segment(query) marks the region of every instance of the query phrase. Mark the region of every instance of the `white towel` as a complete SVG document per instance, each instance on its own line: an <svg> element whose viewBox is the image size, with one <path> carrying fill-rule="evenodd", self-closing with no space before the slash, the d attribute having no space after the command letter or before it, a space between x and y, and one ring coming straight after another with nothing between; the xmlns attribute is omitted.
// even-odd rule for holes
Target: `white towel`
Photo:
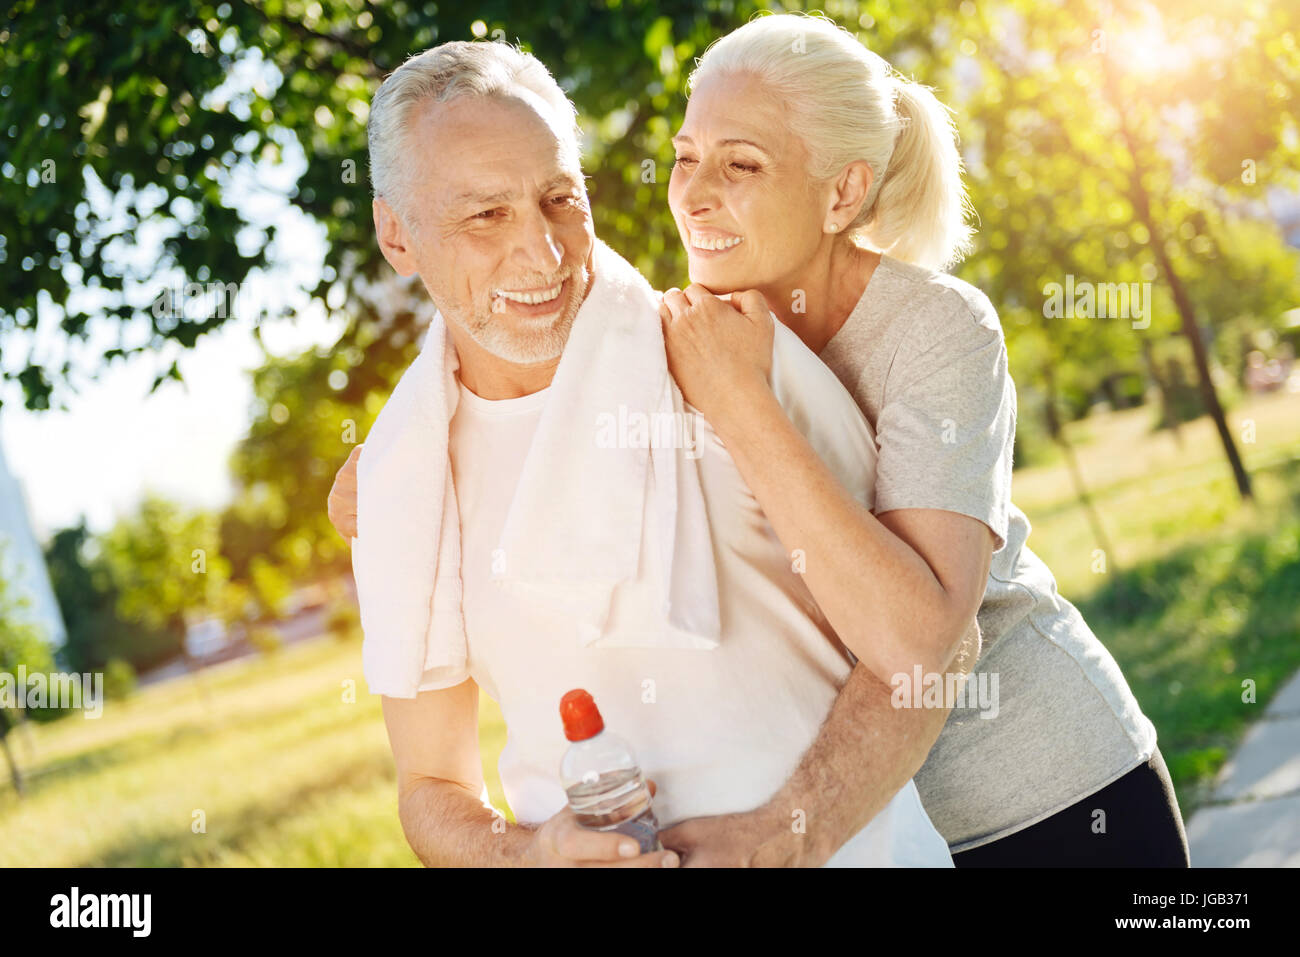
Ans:
<svg viewBox="0 0 1300 957"><path fill-rule="evenodd" d="M576 315L500 538L495 580L533 600L553 603L575 618L578 642L604 646L618 641L602 635L615 587L637 577L642 534L651 534L666 590L661 606L666 622L653 632L664 648L715 648L720 638L718 587L707 515L693 450L681 446L601 448L597 424L603 417L639 414L690 415L668 371L658 307L660 298L632 266L597 239L592 289ZM442 317L436 314L418 358L404 374L370 432L358 464L357 538L353 542L353 563L364 631L363 666L371 693L413 698L422 684L461 672L469 656L461 605L459 520L448 450L449 426L458 401L457 358ZM845 487L867 508L872 508L877 448L871 427L837 377L779 320L775 325L771 384L785 411Z"/></svg>
<svg viewBox="0 0 1300 957"><path fill-rule="evenodd" d="M720 633L716 570L696 459L683 447L602 447L597 441L600 418L626 411L643 415L686 415L681 395L669 374L655 292L631 265L597 240L592 287L574 321L503 529L494 579L536 600L552 602L575 618L578 641L599 642L616 586L637 577L642 534L653 535L667 593L661 597L667 626L655 631L665 647L714 648ZM449 426L458 398L456 354L441 316L435 316L420 355L403 376L369 434L358 467L358 534L353 544L353 561L364 632L363 665L371 693L413 698L422 683L463 669L468 656L461 604L460 531L448 449Z"/></svg>

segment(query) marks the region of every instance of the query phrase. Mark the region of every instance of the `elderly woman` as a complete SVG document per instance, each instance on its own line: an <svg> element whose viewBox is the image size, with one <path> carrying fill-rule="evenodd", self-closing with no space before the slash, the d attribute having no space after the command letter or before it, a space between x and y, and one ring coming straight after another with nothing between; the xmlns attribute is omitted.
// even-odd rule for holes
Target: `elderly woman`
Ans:
<svg viewBox="0 0 1300 957"><path fill-rule="evenodd" d="M1010 500L1016 398L999 320L985 296L968 284L937 271L961 257L969 240L960 160L949 114L927 89L905 80L833 22L796 14L757 18L710 46L694 71L668 200L689 256L690 288L666 292L662 311L671 369L685 397L713 424L785 546L806 555L805 581L834 628L873 649L861 662L882 678L906 661L945 662L975 608L985 644L971 683L988 676L1000 699L995 717L954 711L915 781L927 810L953 851L956 865L1188 865L1183 824L1155 736L1117 665L1026 543L1030 524ZM879 451L875 510L867 511L846 495L775 402L767 380L772 331L769 308L835 371L875 428Z"/></svg>

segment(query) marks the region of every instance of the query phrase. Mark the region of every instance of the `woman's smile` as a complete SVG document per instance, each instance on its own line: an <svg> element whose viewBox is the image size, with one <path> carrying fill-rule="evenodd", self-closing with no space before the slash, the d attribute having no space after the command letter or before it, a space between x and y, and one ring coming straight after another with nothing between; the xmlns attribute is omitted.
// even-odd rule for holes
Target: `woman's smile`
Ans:
<svg viewBox="0 0 1300 957"><path fill-rule="evenodd" d="M713 230L697 230L688 226L688 252L693 255L703 255L710 258L723 254L733 249L744 241L744 237L740 235Z"/></svg>

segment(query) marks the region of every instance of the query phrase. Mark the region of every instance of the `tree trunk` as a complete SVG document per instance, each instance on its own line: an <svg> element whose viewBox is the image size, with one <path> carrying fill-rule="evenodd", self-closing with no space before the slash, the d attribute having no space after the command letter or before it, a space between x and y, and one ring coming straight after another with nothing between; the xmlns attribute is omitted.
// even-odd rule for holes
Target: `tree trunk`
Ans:
<svg viewBox="0 0 1300 957"><path fill-rule="evenodd" d="M1150 198L1142 181L1144 172L1136 141L1129 124L1111 70L1104 68L1105 84L1108 97L1119 118L1120 130L1132 162L1130 174L1130 198L1139 219L1148 230L1151 248L1165 277L1181 321L1182 332L1191 345L1198 376L1198 382L1203 402L1216 427L1241 497L1245 500L1252 500L1251 482L1231 433L1210 372L1208 355L1201 332L1195 320L1195 311L1181 279L1168 255L1163 231L1158 228L1151 211Z"/></svg>
<svg viewBox="0 0 1300 957"><path fill-rule="evenodd" d="M1182 331L1190 342L1198 373L1198 382L1203 400L1214 422L1230 464L1241 498L1251 500L1253 496L1251 481L1231 433L1210 372L1208 354L1200 330L1195 321L1193 308L1179 277L1175 272L1163 244L1157 233L1148 213L1147 217L1157 257L1169 283L1182 323Z"/></svg>

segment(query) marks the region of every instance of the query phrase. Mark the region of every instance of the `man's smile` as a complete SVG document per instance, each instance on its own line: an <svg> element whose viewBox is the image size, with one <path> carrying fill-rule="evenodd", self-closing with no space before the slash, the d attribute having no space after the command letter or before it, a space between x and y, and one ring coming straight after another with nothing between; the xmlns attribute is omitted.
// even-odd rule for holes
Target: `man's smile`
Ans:
<svg viewBox="0 0 1300 957"><path fill-rule="evenodd" d="M562 280L550 287L541 289L519 290L498 289L493 291L494 297L500 297L517 303L532 304L538 304L552 301L559 296L563 288L564 281Z"/></svg>
<svg viewBox="0 0 1300 957"><path fill-rule="evenodd" d="M543 318L556 313L566 301L571 277L567 276L553 286L525 289L493 289L491 296L491 312L497 314L508 311L514 315L530 318Z"/></svg>

